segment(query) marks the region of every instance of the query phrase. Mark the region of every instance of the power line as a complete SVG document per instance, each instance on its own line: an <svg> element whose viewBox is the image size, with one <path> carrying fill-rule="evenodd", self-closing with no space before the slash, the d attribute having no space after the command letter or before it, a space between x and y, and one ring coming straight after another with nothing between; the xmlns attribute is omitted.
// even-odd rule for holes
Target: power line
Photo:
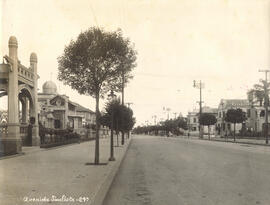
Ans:
<svg viewBox="0 0 270 205"><path fill-rule="evenodd" d="M156 77L163 78L183 78L183 76L169 75L164 75L149 73L135 73L135 75L144 76Z"/></svg>

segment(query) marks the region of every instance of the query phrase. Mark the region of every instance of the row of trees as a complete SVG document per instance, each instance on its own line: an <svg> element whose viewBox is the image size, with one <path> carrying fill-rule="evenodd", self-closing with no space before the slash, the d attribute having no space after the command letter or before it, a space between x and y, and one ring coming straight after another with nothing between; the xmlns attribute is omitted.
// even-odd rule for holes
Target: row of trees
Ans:
<svg viewBox="0 0 270 205"><path fill-rule="evenodd" d="M119 92L124 89L124 85L132 78L131 72L136 65L136 52L133 45L128 38L124 38L121 30L110 32L108 32L101 28L95 27L91 27L86 31L80 33L76 40L73 40L65 47L64 52L58 59L58 79L80 93L80 94L89 95L95 98L96 102L96 132L95 155L95 159L94 164L99 164L99 140L100 118L101 118L99 106L100 102L100 98L104 98L107 93L112 89L117 92Z"/></svg>
<svg viewBox="0 0 270 205"><path fill-rule="evenodd" d="M235 127L237 123L242 123L247 120L246 115L246 113L242 111L243 110L239 108L237 109L231 109L227 110L224 120L228 123L232 123L234 126L234 141L236 140L235 137L235 132L236 128ZM216 117L212 114L210 113L202 113L202 114L199 119L200 124L208 127L208 134L210 140L210 127L211 125L215 125L217 121Z"/></svg>
<svg viewBox="0 0 270 205"><path fill-rule="evenodd" d="M179 117L175 119L172 119L160 122L159 125L145 126L139 126L134 129L133 132L137 134L143 134L153 133L158 136L159 132L165 132L168 136L170 132L176 135L180 135L181 134L181 130L187 130L188 128L186 119L182 117Z"/></svg>
<svg viewBox="0 0 270 205"><path fill-rule="evenodd" d="M148 126L136 127L133 131L138 134L142 133L147 134L153 132L157 135L159 131L166 131L167 135L170 132L177 135L181 134L180 129L187 130L188 128L188 124L186 119L184 118L178 118L174 120L167 120L163 122L159 123L161 124L157 126ZM234 124L234 142L235 140L235 127L237 123L242 123L247 119L246 117L246 113L241 110L243 109L231 109L227 110L225 118L224 117L225 122ZM210 113L202 113L200 117L199 118L199 123L203 126L207 126L208 128L208 134L210 140L210 127L211 125L215 125L217 121L217 119L215 115Z"/></svg>

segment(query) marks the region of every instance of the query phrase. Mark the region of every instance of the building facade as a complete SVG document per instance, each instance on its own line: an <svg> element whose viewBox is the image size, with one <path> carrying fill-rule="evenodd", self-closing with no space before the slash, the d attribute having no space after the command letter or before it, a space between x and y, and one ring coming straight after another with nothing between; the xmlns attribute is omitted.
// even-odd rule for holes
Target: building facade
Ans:
<svg viewBox="0 0 270 205"><path fill-rule="evenodd" d="M199 111L198 109L194 109L192 112L188 112L187 119L188 128L189 132L195 134L199 134ZM203 106L205 107L202 107L202 113L206 113L213 114L216 118L219 110L216 108L212 108L207 106ZM215 125L211 125L209 128L210 128L210 132L211 134L215 134L216 127ZM204 126L203 128L203 132L206 133L208 133L208 128L209 127Z"/></svg>
<svg viewBox="0 0 270 205"><path fill-rule="evenodd" d="M234 128L232 127L235 126L231 123L226 122L225 119L226 114L229 109L242 109L243 112L247 113L250 107L250 105L247 99L221 99L221 100L218 107L217 128L218 134L222 136L229 135L231 135L233 131ZM235 129L236 133L238 133L241 131L239 130L245 129L247 125L245 121L244 123L237 123Z"/></svg>
<svg viewBox="0 0 270 205"><path fill-rule="evenodd" d="M57 88L54 82L48 81L43 84L42 89L42 93L38 93L39 113L39 121L44 127L58 129L64 129L71 128L75 130L79 130L84 127L88 124L95 124L95 113L89 109L82 106L77 103L70 101L68 96L59 94L57 92Z"/></svg>

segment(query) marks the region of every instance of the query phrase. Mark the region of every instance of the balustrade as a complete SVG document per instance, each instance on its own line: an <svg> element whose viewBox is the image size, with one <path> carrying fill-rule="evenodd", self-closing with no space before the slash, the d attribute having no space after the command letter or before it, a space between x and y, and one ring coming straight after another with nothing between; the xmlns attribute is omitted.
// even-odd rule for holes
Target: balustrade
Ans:
<svg viewBox="0 0 270 205"><path fill-rule="evenodd" d="M8 128L7 124L0 124L0 134L1 136L9 134L8 133Z"/></svg>
<svg viewBox="0 0 270 205"><path fill-rule="evenodd" d="M18 67L18 72L19 76L21 76L29 80L33 81L34 79L34 73L29 69L21 65L19 66Z"/></svg>

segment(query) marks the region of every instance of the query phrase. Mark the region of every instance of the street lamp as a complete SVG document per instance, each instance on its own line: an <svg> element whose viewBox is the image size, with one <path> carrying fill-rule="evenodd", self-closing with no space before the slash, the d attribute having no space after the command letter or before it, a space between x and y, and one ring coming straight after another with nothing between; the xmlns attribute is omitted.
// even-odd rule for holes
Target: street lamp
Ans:
<svg viewBox="0 0 270 205"><path fill-rule="evenodd" d="M109 161L115 161L114 155L114 151L113 138L113 132L114 116L114 111L112 106L111 121L111 141L110 152L110 156ZM113 91L112 89L110 93L108 96L109 98L110 96L111 102L113 102L113 101L116 96Z"/></svg>

